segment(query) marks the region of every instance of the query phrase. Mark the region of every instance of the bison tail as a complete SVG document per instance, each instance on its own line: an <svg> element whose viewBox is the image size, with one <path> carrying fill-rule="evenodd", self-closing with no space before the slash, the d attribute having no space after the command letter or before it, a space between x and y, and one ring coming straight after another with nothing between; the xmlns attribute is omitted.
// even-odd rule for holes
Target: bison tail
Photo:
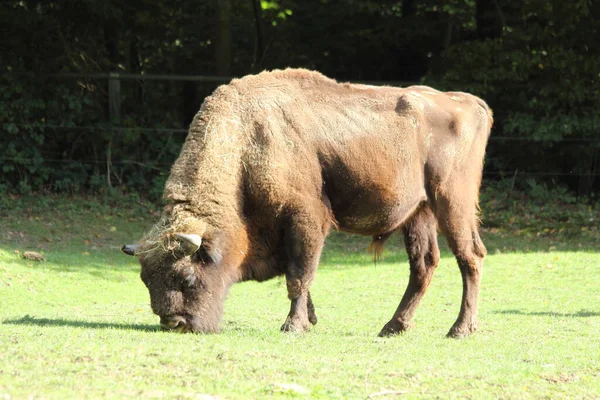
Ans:
<svg viewBox="0 0 600 400"><path fill-rule="evenodd" d="M373 254L373 258L375 263L381 260L385 244L388 238L392 235L393 231L387 233L379 235L375 235L372 237L372 241L370 245L367 250Z"/></svg>

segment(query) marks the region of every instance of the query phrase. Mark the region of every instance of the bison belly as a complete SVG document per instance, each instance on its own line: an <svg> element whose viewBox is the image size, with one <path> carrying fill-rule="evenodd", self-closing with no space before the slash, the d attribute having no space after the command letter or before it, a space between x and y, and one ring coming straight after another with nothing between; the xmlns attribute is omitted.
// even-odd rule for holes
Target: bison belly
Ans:
<svg viewBox="0 0 600 400"><path fill-rule="evenodd" d="M386 233L397 229L416 209L420 203L426 200L426 196L422 172L405 169L386 173L380 170L365 174L364 170L359 174L344 174L325 181L325 192L329 199L332 210L340 230L366 235L376 235Z"/></svg>

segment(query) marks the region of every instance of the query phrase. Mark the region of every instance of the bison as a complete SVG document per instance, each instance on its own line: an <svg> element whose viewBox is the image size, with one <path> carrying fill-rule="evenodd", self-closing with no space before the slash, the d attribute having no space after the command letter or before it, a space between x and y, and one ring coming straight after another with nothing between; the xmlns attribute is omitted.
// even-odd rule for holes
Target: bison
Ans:
<svg viewBox="0 0 600 400"><path fill-rule="evenodd" d="M483 100L467 93L438 91L425 86L383 87L338 82L312 70L290 69L264 72L231 81L206 98L190 126L186 141L165 185L164 198L166 203L159 222L135 245L125 245L121 250L140 259L142 280L148 288L153 312L159 316L162 329L183 332L219 332L226 291L233 283L249 280L262 281L285 274L291 307L281 331L307 331L317 320L310 291L324 243L330 228L372 237L372 248L376 255L381 253L384 243L393 232L402 231L410 265L410 281L395 313L378 335L391 336L407 330L417 307L427 289L440 257L437 239L438 226L456 257L462 277L463 293L459 315L447 336L462 337L476 331L479 287L486 250L478 232L477 210L484 155L492 123L492 112Z"/></svg>

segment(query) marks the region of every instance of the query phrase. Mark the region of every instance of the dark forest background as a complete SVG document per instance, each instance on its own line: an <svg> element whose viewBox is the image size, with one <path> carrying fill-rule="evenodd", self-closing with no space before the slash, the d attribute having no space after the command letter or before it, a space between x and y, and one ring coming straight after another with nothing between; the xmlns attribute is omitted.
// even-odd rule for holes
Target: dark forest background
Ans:
<svg viewBox="0 0 600 400"><path fill-rule="evenodd" d="M397 84L423 83L440 89L468 91L484 98L495 111L495 124L486 160L485 181L505 182L507 187L537 190L559 187L578 195L590 195L600 187L600 1L584 0L405 0L401 1L313 0L126 0L1 0L0 9L0 193L28 193L42 191L97 193L109 190L136 191L151 199L159 198L169 168L179 152L188 125L206 95L233 76L289 66L316 69L337 80Z"/></svg>

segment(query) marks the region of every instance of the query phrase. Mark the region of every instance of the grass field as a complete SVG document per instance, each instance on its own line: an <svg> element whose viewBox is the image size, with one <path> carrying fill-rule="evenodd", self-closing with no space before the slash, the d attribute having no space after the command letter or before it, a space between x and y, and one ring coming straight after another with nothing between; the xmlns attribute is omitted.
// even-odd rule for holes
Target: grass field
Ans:
<svg viewBox="0 0 600 400"><path fill-rule="evenodd" d="M152 209L131 201L57 198L47 197L32 199L5 197L0 204L0 399L129 398L239 399L288 398L354 399L415 398L600 398L600 235L596 225L600 219L598 208L569 206L552 210L528 208L517 202L507 208L489 199L485 204L483 238L490 252L485 263L480 306L480 331L463 341L444 338L459 310L462 283L455 260L444 246L440 266L416 316L416 328L396 338L377 338L377 333L394 312L409 277L406 256L399 237L391 238L383 262L374 265L366 249L369 239L334 233L329 239L312 292L320 322L307 334L283 334L278 331L289 309L284 279L234 285L226 302L222 335L182 335L158 331L158 318L150 312L148 293L140 280L137 261L118 252L121 244L135 241L156 219ZM35 262L20 257L27 249L43 253L47 261Z"/></svg>

